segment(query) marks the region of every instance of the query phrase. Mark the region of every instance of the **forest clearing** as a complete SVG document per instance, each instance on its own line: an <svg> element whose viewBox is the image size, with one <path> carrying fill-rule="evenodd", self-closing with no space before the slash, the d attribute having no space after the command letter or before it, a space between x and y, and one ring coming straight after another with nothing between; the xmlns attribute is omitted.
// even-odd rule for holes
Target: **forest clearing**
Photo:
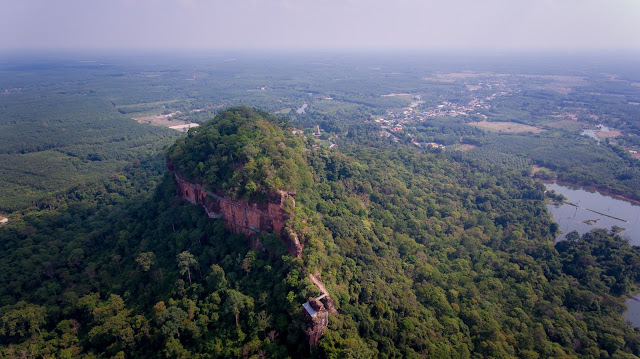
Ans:
<svg viewBox="0 0 640 359"><path fill-rule="evenodd" d="M482 121L478 122L472 122L468 125L476 126L492 132L520 133L530 132L535 133L540 133L546 131L544 130L533 126L512 122L497 122Z"/></svg>

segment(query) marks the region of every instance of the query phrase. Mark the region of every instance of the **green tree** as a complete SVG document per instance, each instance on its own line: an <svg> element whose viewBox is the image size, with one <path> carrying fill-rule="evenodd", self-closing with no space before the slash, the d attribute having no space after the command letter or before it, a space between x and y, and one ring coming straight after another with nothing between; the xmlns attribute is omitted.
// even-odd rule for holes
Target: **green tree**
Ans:
<svg viewBox="0 0 640 359"><path fill-rule="evenodd" d="M190 285L192 283L191 274L191 268L196 266L197 262L195 258L189 251L184 251L177 255L177 259L178 265L180 272L183 276L186 272Z"/></svg>
<svg viewBox="0 0 640 359"><path fill-rule="evenodd" d="M151 265L152 267L155 261L155 254L152 252L143 252L136 257L136 261L140 266L144 272L150 271Z"/></svg>
<svg viewBox="0 0 640 359"><path fill-rule="evenodd" d="M245 295L240 292L233 289L228 289L226 292L226 300L224 304L225 309L227 313L233 314L235 320L236 326L239 326L239 316L241 312L245 310L249 310L253 309L254 303L253 298L249 297Z"/></svg>
<svg viewBox="0 0 640 359"><path fill-rule="evenodd" d="M24 337L41 333L41 328L46 322L46 310L44 307L20 301L5 312L0 319L0 334L11 336L19 336Z"/></svg>

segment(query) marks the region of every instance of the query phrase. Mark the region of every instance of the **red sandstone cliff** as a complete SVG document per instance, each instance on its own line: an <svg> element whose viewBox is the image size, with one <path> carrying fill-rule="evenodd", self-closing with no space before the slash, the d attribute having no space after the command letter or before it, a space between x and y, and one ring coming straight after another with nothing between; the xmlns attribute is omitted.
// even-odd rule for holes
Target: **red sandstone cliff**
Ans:
<svg viewBox="0 0 640 359"><path fill-rule="evenodd" d="M262 231L273 233L279 235L285 243L289 251L293 256L298 257L302 254L302 246L296 234L286 229L286 222L293 215L285 211L285 200L290 199L295 206L295 193L279 191L269 195L266 201L253 201L233 200L204 189L202 185L189 182L180 177L178 173L174 171L174 178L176 182L178 196L194 204L203 206L209 217L223 219L227 228L235 233L241 233L249 237ZM256 247L262 249L262 245L257 240L251 243ZM168 164L169 170L173 170L172 165Z"/></svg>

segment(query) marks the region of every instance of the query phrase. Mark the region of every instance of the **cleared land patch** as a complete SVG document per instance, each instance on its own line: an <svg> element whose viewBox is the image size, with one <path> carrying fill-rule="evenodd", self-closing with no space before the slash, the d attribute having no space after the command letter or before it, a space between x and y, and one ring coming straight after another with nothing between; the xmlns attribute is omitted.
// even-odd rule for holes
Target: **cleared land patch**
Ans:
<svg viewBox="0 0 640 359"><path fill-rule="evenodd" d="M589 84L585 77L581 76L572 76L550 75L519 75L525 78L537 78L549 81L549 83L539 86L540 89L556 92L562 94L567 94L571 92L577 87L583 87Z"/></svg>
<svg viewBox="0 0 640 359"><path fill-rule="evenodd" d="M405 97L412 96L411 94L405 93L391 93L389 94L385 94L380 96L383 97L399 97L397 96Z"/></svg>
<svg viewBox="0 0 640 359"><path fill-rule="evenodd" d="M612 138L617 137L622 135L622 132L617 130L612 130L608 131L602 131L596 132L596 135L601 138Z"/></svg>
<svg viewBox="0 0 640 359"><path fill-rule="evenodd" d="M307 111L311 109L311 110L327 114L335 113L341 110L349 110L357 108L358 106L357 104L338 101L332 100L318 100L320 101L315 101L309 104Z"/></svg>
<svg viewBox="0 0 640 359"><path fill-rule="evenodd" d="M494 132L517 133L523 133L527 132L538 133L544 132L545 130L533 126L512 122L496 122L483 121L479 122L472 122L467 124L475 126Z"/></svg>
<svg viewBox="0 0 640 359"><path fill-rule="evenodd" d="M455 146L455 150L462 151L462 152L470 150L477 147L477 146L469 144L462 144L456 147Z"/></svg>
<svg viewBox="0 0 640 359"><path fill-rule="evenodd" d="M199 126L199 124L195 123L190 123L188 124L180 125L172 126L171 126L168 128L180 131L185 131L185 133L188 129Z"/></svg>
<svg viewBox="0 0 640 359"><path fill-rule="evenodd" d="M585 128L585 125L579 122L577 122L573 120L560 120L558 121L552 121L545 123L545 126L556 129L562 129L570 131L577 131Z"/></svg>
<svg viewBox="0 0 640 359"><path fill-rule="evenodd" d="M120 105L116 105L117 110L118 109L129 110L133 110L144 109L149 108L160 107L167 104L172 104L178 102L177 98L176 100L161 101L142 103L128 104Z"/></svg>
<svg viewBox="0 0 640 359"><path fill-rule="evenodd" d="M149 116L137 117L131 118L140 123L147 123L155 126L166 127L170 128L175 130L182 131L189 128L199 126L193 123L189 123L185 121L180 120L172 119L173 116L181 112L174 112L174 113L163 115L153 115Z"/></svg>
<svg viewBox="0 0 640 359"><path fill-rule="evenodd" d="M440 73L436 73L431 76L423 78L424 80L429 81L450 83L459 80L463 80L468 78L489 77L505 77L509 75L489 72L473 72L469 71L467 72L460 72Z"/></svg>

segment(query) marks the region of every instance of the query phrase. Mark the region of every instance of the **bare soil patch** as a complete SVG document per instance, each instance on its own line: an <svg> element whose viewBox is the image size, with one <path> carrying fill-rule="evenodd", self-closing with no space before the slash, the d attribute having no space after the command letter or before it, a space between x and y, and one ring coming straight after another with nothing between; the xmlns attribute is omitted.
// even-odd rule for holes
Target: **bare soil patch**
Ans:
<svg viewBox="0 0 640 359"><path fill-rule="evenodd" d="M180 131L186 131L191 128L199 126L199 124L195 123L188 123L190 124L178 125L174 126L170 126L169 128Z"/></svg>
<svg viewBox="0 0 640 359"><path fill-rule="evenodd" d="M512 122L496 122L482 121L480 122L473 122L468 124L475 126L491 131L495 132L518 133L523 133L527 132L538 133L544 132L545 130L533 126Z"/></svg>
<svg viewBox="0 0 640 359"><path fill-rule="evenodd" d="M405 96L411 96L411 94L405 93L389 93L391 94L385 94L380 96L383 97L388 97Z"/></svg>
<svg viewBox="0 0 640 359"><path fill-rule="evenodd" d="M175 130L182 131L186 128L194 127L198 124L184 122L186 121L172 119L173 116L180 113L179 111L173 113L162 115L155 115L139 117L135 117L132 119L140 123L147 123L155 126L166 127L170 128Z"/></svg>
<svg viewBox="0 0 640 359"><path fill-rule="evenodd" d="M462 152L470 150L477 147L477 146L469 144L461 144L454 149Z"/></svg>
<svg viewBox="0 0 640 359"><path fill-rule="evenodd" d="M533 165L532 175L536 175L534 174L540 171L543 170L543 167L537 165Z"/></svg>
<svg viewBox="0 0 640 359"><path fill-rule="evenodd" d="M596 135L601 138L612 138L617 137L622 135L622 132L617 130L611 130L607 132L601 132L603 131L597 132L596 131Z"/></svg>
<svg viewBox="0 0 640 359"><path fill-rule="evenodd" d="M537 173L542 171L543 173L546 172L552 176L551 178L544 179L547 180L557 181L557 176L553 174L553 171L552 171L548 168L542 166L534 165L532 171L530 175L533 178L535 178L536 174Z"/></svg>

